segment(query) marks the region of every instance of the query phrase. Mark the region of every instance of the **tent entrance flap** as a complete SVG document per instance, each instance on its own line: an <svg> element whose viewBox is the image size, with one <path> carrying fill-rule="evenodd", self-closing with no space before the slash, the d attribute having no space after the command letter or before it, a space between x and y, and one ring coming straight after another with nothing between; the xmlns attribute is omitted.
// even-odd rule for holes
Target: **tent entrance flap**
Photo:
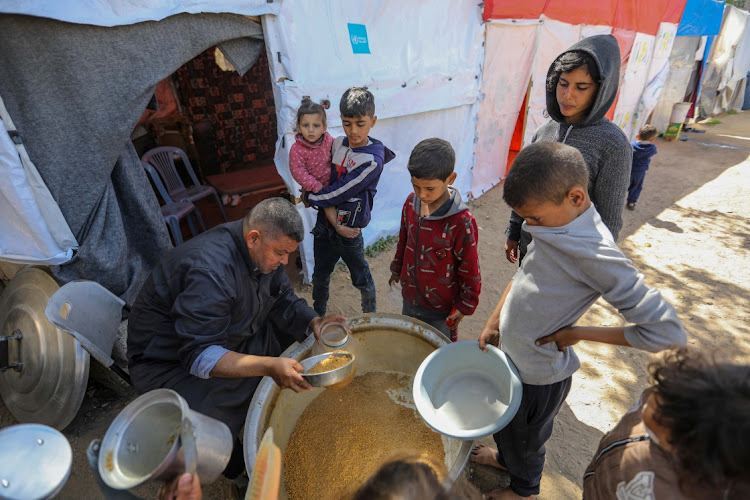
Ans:
<svg viewBox="0 0 750 500"><path fill-rule="evenodd" d="M71 259L78 244L59 208L34 165L29 158L22 141L22 137L18 134L1 98L0 99L0 212L8 215L0 219L0 260L25 264L42 264L55 265L67 262Z"/></svg>

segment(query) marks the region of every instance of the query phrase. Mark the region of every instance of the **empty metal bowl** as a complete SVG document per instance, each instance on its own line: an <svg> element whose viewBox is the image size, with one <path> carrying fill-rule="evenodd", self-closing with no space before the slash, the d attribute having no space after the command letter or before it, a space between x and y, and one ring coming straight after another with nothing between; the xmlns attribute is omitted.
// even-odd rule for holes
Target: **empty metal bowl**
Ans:
<svg viewBox="0 0 750 500"><path fill-rule="evenodd" d="M353 370L355 357L353 354L346 352L333 352L318 355L299 361L305 372L301 374L303 378L314 387L326 387L340 382L349 377ZM350 359L346 365L330 371L313 374L306 373L319 362L332 356L335 357L349 357Z"/></svg>

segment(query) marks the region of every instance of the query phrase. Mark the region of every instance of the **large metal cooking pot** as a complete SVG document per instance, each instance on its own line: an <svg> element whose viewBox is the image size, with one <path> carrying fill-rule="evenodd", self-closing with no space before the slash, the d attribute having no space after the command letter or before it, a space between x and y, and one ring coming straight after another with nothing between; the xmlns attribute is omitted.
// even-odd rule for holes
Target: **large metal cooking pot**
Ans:
<svg viewBox="0 0 750 500"><path fill-rule="evenodd" d="M450 342L446 337L427 324L404 316L388 314L365 314L350 319L348 323L358 343L357 360L357 375L373 371L394 371L414 375L423 359L433 351ZM269 425L274 431L274 441L284 452L293 429L304 410L324 388L317 388L313 391L297 394L290 390L281 390L270 377L265 377L258 386L248 411L244 432L244 451L246 467L251 472L263 436ZM446 452L445 461L448 471L447 482L451 483L456 480L467 462L472 445L472 441L463 441L443 436L443 441ZM304 359L311 355L314 339L311 335L306 341L289 349L283 355L298 360ZM282 471L282 482L279 499L287 499Z"/></svg>

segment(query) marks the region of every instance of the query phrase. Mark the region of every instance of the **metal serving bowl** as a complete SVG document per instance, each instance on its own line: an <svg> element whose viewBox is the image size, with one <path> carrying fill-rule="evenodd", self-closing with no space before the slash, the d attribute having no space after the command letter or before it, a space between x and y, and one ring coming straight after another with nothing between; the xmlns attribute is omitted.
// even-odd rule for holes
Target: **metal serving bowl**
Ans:
<svg viewBox="0 0 750 500"><path fill-rule="evenodd" d="M344 352L331 352L322 354L305 359L300 362L306 372L302 374L303 378L314 387L324 387L332 385L342 381L349 377L354 366L355 357L353 354ZM305 373L319 362L330 357L341 357L350 358L348 363L341 367L329 371L312 374Z"/></svg>

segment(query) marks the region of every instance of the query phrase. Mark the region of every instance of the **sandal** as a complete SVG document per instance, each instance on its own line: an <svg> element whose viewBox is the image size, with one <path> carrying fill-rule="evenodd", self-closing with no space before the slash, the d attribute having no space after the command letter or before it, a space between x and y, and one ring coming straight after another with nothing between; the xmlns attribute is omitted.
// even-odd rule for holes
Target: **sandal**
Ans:
<svg viewBox="0 0 750 500"><path fill-rule="evenodd" d="M636 203L628 202L626 206L628 210L634 211Z"/></svg>

